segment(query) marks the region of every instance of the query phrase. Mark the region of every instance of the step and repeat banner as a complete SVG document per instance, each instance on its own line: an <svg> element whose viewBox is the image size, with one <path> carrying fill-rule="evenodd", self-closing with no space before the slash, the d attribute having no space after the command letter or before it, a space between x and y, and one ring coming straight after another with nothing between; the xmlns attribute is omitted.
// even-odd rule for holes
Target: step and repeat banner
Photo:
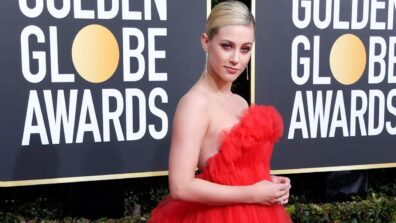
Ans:
<svg viewBox="0 0 396 223"><path fill-rule="evenodd" d="M383 166L396 166L396 149L395 145L396 123L396 74L395 70L396 58L396 0L271 0L257 1L255 10L257 22L255 88L255 103L274 104L278 108L284 119L284 135L277 146L273 158L273 170L288 170L308 168L335 167L352 168L358 166L362 168L373 168Z"/></svg>
<svg viewBox="0 0 396 223"><path fill-rule="evenodd" d="M209 1L125 0L97 0L93 1L69 0L8 0L0 3L0 109L0 187L124 178L166 174L168 160L172 118L178 100L200 76L205 60L200 44L200 35L204 29ZM253 2L257 25L255 64L254 102L260 104L273 104L278 108L284 119L284 136L277 145L272 160L272 169L285 173L344 169L386 167L396 166L395 136L396 132L396 34L394 30L396 13L396 1L364 0L267 0Z"/></svg>
<svg viewBox="0 0 396 223"><path fill-rule="evenodd" d="M199 77L204 64L204 53L200 45L200 35L205 27L207 1L127 0L96 0L92 1L70 0L5 0L0 3L0 79L0 186L27 185L32 184L119 178L134 176L125 174L142 173L141 176L148 176L167 169L171 123L177 101Z"/></svg>

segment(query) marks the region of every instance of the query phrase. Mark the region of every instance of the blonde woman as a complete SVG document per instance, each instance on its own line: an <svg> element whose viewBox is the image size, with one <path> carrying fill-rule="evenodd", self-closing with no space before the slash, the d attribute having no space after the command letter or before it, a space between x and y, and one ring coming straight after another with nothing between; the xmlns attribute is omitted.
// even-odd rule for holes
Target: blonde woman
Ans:
<svg viewBox="0 0 396 223"><path fill-rule="evenodd" d="M207 21L206 29L201 38L202 47L207 54L207 60L203 74L194 86L183 96L178 104L174 118L169 165L169 177L170 195L166 198L153 210L150 222L172 223L185 222L217 222L247 222L251 223L260 222L292 222L282 206L288 202L290 185L290 180L285 177L270 176L270 159L274 143L280 138L283 130L282 118L272 106L253 105L249 107L247 102L241 97L231 92L231 84L244 71L248 64L255 36L255 22L253 16L245 5L237 1L225 1L214 7ZM195 174L197 166L201 174Z"/></svg>

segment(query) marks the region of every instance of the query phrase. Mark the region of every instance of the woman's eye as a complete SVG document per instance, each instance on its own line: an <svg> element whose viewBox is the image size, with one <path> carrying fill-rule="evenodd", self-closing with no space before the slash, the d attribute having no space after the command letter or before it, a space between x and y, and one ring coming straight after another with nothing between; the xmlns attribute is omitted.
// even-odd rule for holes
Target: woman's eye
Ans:
<svg viewBox="0 0 396 223"><path fill-rule="evenodd" d="M241 49L241 51L246 53L250 51L252 49L249 47L245 47Z"/></svg>
<svg viewBox="0 0 396 223"><path fill-rule="evenodd" d="M222 43L224 44L221 44L222 48L227 49L231 49L231 45L226 43Z"/></svg>

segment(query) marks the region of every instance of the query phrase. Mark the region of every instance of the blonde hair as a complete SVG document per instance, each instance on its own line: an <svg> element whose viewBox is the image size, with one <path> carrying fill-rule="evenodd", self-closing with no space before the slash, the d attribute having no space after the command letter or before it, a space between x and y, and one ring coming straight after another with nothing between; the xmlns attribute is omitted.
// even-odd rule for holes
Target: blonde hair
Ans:
<svg viewBox="0 0 396 223"><path fill-rule="evenodd" d="M233 25L247 25L245 26L253 25L255 30L255 20L253 16L246 5L238 1L231 0L233 1L228 1L222 2L215 6L212 10L207 20L205 31L209 39L212 39L217 33L219 29L224 26Z"/></svg>

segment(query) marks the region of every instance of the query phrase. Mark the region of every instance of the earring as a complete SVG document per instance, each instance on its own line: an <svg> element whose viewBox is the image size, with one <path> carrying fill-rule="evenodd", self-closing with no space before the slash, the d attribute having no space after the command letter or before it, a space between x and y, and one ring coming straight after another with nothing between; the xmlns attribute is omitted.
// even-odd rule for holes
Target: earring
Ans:
<svg viewBox="0 0 396 223"><path fill-rule="evenodd" d="M248 64L246 67L246 80L249 80L249 75Z"/></svg>
<svg viewBox="0 0 396 223"><path fill-rule="evenodd" d="M208 53L206 53L205 56L205 61L204 74L207 73L208 67Z"/></svg>

